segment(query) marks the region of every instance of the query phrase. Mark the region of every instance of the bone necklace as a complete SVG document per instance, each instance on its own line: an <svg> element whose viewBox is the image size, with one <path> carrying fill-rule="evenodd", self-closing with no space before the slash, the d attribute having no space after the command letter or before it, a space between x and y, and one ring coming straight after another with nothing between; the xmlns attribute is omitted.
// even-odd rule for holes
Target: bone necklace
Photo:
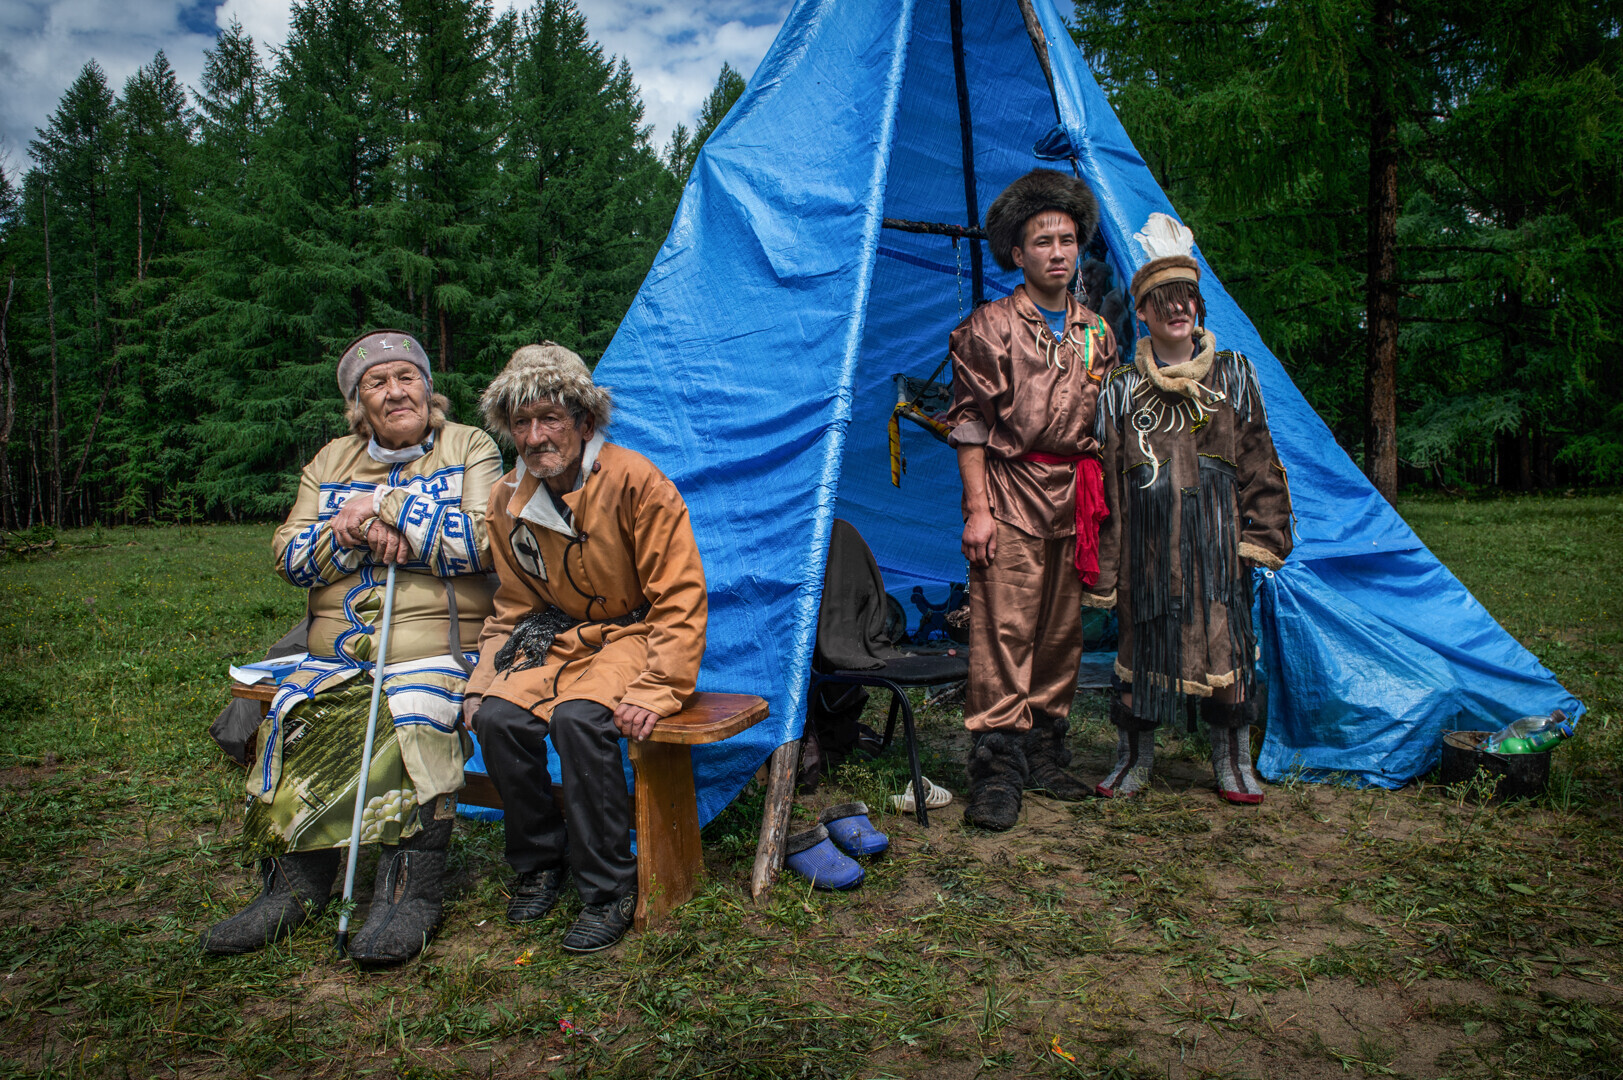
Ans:
<svg viewBox="0 0 1623 1080"><path fill-rule="evenodd" d="M1068 345L1072 354L1081 357L1085 371L1091 371L1091 365L1093 346L1093 331L1091 327L1083 329L1084 342L1078 343L1074 331L1063 338L1057 337L1046 325L1034 331L1035 344L1043 356L1047 367L1064 372L1068 370L1061 358L1061 348Z"/></svg>
<svg viewBox="0 0 1623 1080"><path fill-rule="evenodd" d="M1227 399L1225 394L1195 381L1194 386L1206 396L1204 403L1198 396L1190 396L1174 403L1168 403L1163 395L1155 394L1132 415L1132 425L1136 432L1139 449L1152 465L1152 475L1140 488L1148 488L1158 480L1160 463L1149 444L1148 436L1155 431L1196 431L1207 422L1212 414L1212 407Z"/></svg>

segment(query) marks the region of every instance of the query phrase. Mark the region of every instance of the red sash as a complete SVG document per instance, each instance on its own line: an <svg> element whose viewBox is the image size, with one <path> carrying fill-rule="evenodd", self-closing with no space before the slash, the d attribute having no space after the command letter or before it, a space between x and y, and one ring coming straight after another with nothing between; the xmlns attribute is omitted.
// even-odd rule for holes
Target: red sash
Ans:
<svg viewBox="0 0 1623 1080"><path fill-rule="evenodd" d="M1098 551L1099 524L1110 515L1104 500L1102 467L1097 457L1085 454L1059 455L1033 451L1020 456L1016 460L1055 465L1064 464L1077 464L1076 475L1075 521L1076 541L1074 562L1079 578L1084 586L1092 587L1097 581L1099 574Z"/></svg>

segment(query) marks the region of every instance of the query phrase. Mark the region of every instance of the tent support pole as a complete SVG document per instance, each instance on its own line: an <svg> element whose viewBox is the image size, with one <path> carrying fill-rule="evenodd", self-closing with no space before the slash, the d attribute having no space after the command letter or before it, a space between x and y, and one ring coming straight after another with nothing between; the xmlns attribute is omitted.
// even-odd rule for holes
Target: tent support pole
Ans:
<svg viewBox="0 0 1623 1080"><path fill-rule="evenodd" d="M975 181L973 137L963 42L962 0L950 0L951 35L957 98L959 114L967 214L970 225L978 230L981 225ZM973 306L978 307L985 302L982 246L979 239L971 239L970 244Z"/></svg>
<svg viewBox="0 0 1623 1080"><path fill-rule="evenodd" d="M1046 40L1043 33L1041 25L1030 0L1017 0L1024 24L1050 91L1051 100L1055 109L1056 120L1061 121L1057 97Z"/></svg>
<svg viewBox="0 0 1623 1080"><path fill-rule="evenodd" d="M906 232L949 236L955 238L985 239L985 232L978 228L943 223L916 221L887 217L882 219L882 227Z"/></svg>

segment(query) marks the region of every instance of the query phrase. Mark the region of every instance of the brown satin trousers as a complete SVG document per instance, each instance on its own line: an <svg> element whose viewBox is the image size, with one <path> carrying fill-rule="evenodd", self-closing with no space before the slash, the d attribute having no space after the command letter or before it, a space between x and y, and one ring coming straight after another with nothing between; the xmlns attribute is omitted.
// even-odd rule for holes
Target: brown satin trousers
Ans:
<svg viewBox="0 0 1623 1080"><path fill-rule="evenodd" d="M1056 718L1068 716L1076 689L1082 649L1081 605L1082 587L1074 565L1075 536L1046 539L1029 535L1009 523L997 520L996 554L990 567L969 567L969 673L965 706L965 726L970 732L1029 730L1037 713Z"/></svg>

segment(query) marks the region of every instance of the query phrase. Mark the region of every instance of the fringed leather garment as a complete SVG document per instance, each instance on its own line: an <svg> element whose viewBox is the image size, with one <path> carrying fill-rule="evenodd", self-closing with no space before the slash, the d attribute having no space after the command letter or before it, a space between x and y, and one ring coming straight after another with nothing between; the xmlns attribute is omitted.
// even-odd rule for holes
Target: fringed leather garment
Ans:
<svg viewBox="0 0 1623 1080"><path fill-rule="evenodd" d="M1132 689L1134 716L1151 723L1172 722L1184 695L1205 696L1238 680L1250 691L1257 642L1251 616L1251 576L1241 558L1277 570L1291 550L1291 511L1286 476L1273 446L1254 369L1242 354L1218 351L1211 332L1200 329L1196 356L1186 364L1157 368L1147 339L1141 342L1133 365L1119 368L1107 381L1099 403L1098 426L1110 515L1100 534L1100 579L1084 598L1092 606L1117 606L1122 630L1115 672Z"/></svg>

